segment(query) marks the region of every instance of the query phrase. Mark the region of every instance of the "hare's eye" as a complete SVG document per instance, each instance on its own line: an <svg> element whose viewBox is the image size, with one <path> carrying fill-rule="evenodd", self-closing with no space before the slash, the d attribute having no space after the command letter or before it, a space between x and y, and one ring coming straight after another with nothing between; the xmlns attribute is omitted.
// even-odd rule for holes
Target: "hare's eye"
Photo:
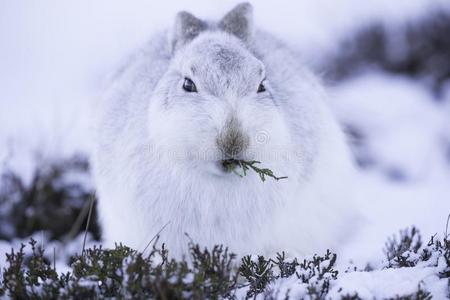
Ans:
<svg viewBox="0 0 450 300"><path fill-rule="evenodd" d="M183 89L187 92L197 92L197 90L196 86L192 80L188 78L185 78L184 81L183 85Z"/></svg>
<svg viewBox="0 0 450 300"><path fill-rule="evenodd" d="M266 91L266 89L264 83L265 80L263 80L260 84L258 88L257 93L261 93Z"/></svg>

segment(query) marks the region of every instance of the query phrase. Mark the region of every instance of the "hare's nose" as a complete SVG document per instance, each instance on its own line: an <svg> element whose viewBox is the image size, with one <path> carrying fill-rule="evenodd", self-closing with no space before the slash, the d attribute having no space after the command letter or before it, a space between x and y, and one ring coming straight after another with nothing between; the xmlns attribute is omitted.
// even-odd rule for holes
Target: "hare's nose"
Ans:
<svg viewBox="0 0 450 300"><path fill-rule="evenodd" d="M242 127L239 121L234 117L230 117L226 122L224 126L217 137L216 143L223 156L228 159L232 158L234 159L238 159L240 155L249 147L249 137L243 132Z"/></svg>

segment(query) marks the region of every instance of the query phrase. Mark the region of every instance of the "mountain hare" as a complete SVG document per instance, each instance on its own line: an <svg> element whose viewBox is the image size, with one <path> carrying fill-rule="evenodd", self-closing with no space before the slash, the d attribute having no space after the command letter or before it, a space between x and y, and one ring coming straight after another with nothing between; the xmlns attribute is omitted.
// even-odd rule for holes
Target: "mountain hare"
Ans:
<svg viewBox="0 0 450 300"><path fill-rule="evenodd" d="M352 228L353 206L348 195L353 166L342 132L327 107L320 82L299 64L299 59L284 44L272 36L253 27L251 4L241 3L217 22L202 21L186 11L178 13L172 31L159 33L116 74L99 104L93 165L99 198L98 207L105 241L109 246L119 241L140 251L158 234L160 243L164 242L173 256L186 254L189 239L206 247L222 243L238 254L256 253L267 254L282 250L292 251L297 254L308 254L337 245ZM278 181L269 177L263 182L257 173L248 170L244 176L238 166L231 172L223 163L230 159L261 162L258 167L271 169L274 175L288 177Z"/></svg>

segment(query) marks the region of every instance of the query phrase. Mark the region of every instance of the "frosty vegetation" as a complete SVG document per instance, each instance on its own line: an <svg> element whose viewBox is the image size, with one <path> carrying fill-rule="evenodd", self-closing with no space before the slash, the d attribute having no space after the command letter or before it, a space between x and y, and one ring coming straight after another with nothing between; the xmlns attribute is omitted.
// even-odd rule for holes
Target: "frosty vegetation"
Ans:
<svg viewBox="0 0 450 300"><path fill-rule="evenodd" d="M26 180L19 174L11 170L4 170L0 177L0 240L11 240L15 238L25 238L44 229L49 239L65 240L69 241L83 231L89 209L89 200L94 194L94 190L91 184L88 172L89 166L87 159L82 156L75 156L69 159L48 162L43 161L35 168L30 180ZM93 221L89 225L89 232L98 240L100 236L99 226L96 221L96 214L94 209Z"/></svg>
<svg viewBox="0 0 450 300"><path fill-rule="evenodd" d="M446 83L450 76L450 62L448 58L450 54L450 41L447 36L450 25L450 12L446 10L440 10L436 9L419 18L396 27L388 27L382 23L372 23L362 27L354 34L340 43L340 50L336 55L328 57L322 69L326 69L326 75L331 82L335 82L359 75L364 69L373 68L383 70L391 73L403 75L424 81L437 97L441 97Z"/></svg>
<svg viewBox="0 0 450 300"><path fill-rule="evenodd" d="M324 254L302 259L287 259L285 253L279 253L274 259L261 256L245 256L237 265L235 255L222 246L217 246L209 250L190 243L190 255L185 259L177 261L168 257L168 249L154 245L149 253L141 253L122 245L116 245L115 249L90 248L80 255L74 255L70 260L71 271L66 273L57 273L54 260L32 238L27 247L23 244L19 249L13 250L7 255L7 266L3 268L0 295L5 295L17 299L68 299L79 298L86 299L109 298L125 299L138 298L173 299L230 299L247 298L276 299L280 298L289 299L291 289L295 290L295 299L328 299L328 293L335 284L340 274L334 268L337 256L328 250ZM411 268L419 265L433 267L440 279L448 281L448 292L450 297L450 241L447 237L442 240L432 237L427 244L422 245L420 234L415 227L401 232L400 236L387 241L385 251L387 262L384 268ZM431 299L430 293L420 285L414 294L400 295L394 299ZM361 299L357 293L351 294L341 293L341 299ZM283 292L281 288L284 282L289 283L289 288ZM25 252L26 247L32 251ZM373 271L368 268L365 272Z"/></svg>

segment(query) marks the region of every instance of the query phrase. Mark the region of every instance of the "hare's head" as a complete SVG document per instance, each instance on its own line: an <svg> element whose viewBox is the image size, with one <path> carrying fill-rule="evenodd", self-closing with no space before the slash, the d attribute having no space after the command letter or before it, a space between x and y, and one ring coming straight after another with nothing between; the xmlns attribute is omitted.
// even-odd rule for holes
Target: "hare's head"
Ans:
<svg viewBox="0 0 450 300"><path fill-rule="evenodd" d="M245 3L237 6L218 23L207 23L186 12L179 13L169 40L172 58L169 68L158 84L154 95L150 101L149 124L151 142L160 153L179 163L217 174L225 174L221 162L226 159L263 160L273 160L282 146L288 141L288 132L276 99L272 95L273 88L270 79L266 74L265 65L250 51L253 36L252 11L250 4Z"/></svg>

